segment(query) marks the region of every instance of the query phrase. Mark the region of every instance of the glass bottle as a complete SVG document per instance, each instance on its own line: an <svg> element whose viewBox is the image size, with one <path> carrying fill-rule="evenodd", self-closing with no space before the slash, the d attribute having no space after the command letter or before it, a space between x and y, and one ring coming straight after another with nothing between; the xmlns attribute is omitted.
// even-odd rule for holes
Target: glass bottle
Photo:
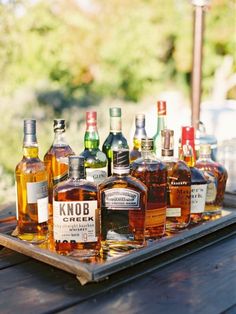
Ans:
<svg viewBox="0 0 236 314"><path fill-rule="evenodd" d="M166 106L166 101L157 101L157 129L155 134L153 138L154 140L154 151L157 157L160 158L161 156L161 130L165 129L167 127Z"/></svg>
<svg viewBox="0 0 236 314"><path fill-rule="evenodd" d="M136 159L140 157L141 157L141 139L147 137L147 136L145 128L145 115L143 114L137 114L135 117L135 131L133 139L133 148L131 152L130 153L130 161L132 162Z"/></svg>
<svg viewBox="0 0 236 314"><path fill-rule="evenodd" d="M29 241L35 243L39 243L45 241L48 235L48 193L47 172L44 163L38 158L38 145L36 135L36 120L24 120L23 158L16 167L15 171L17 195L17 220L18 236L20 239Z"/></svg>
<svg viewBox="0 0 236 314"><path fill-rule="evenodd" d="M97 128L97 112L93 111L89 111L91 112L86 112L86 131L84 137L84 151L79 155L85 157L85 163L86 179L97 184L101 183L107 176L107 160L106 156L99 148L99 136Z"/></svg>
<svg viewBox="0 0 236 314"><path fill-rule="evenodd" d="M65 132L66 128L64 119L54 119L54 139L52 144L44 156L44 161L48 174L49 199L49 217L51 221L53 211L52 207L53 199L53 187L58 183L63 181L67 179L68 175L68 156L75 154L72 149L68 144L65 137Z"/></svg>
<svg viewBox="0 0 236 314"><path fill-rule="evenodd" d="M167 200L167 168L164 163L157 159L153 151L153 138L145 138L147 139L142 139L141 143L142 157L137 159L132 163L131 168L131 175L137 178L145 184L148 188L147 201L146 222L146 226L145 235L147 239L153 239L158 238L164 235L165 231L166 216Z"/></svg>
<svg viewBox="0 0 236 314"><path fill-rule="evenodd" d="M187 227L190 222L191 191L191 173L190 169L186 164L186 163L174 157L174 131L172 130L166 129L161 131L162 139L162 160L166 165L168 170L167 180L168 184L167 193L167 202L166 225L166 229L170 232L174 232Z"/></svg>
<svg viewBox="0 0 236 314"><path fill-rule="evenodd" d="M221 215L221 211L223 203L224 196L226 184L228 176L227 172L224 166L219 163L212 160L211 157L212 152L212 148L210 144L201 144L199 151L199 158L196 163L196 167L202 172L204 176L207 181L207 188L205 208L204 214L204 218L207 219Z"/></svg>
<svg viewBox="0 0 236 314"><path fill-rule="evenodd" d="M182 126L182 132L181 141L182 145L180 149L180 159L186 162L186 164L190 167L191 173L191 223L195 224L203 221L203 215L205 207L206 196L207 186L207 182L204 176L199 169L196 168L196 157L194 141L195 137L194 133L194 128L190 126Z"/></svg>
<svg viewBox="0 0 236 314"><path fill-rule="evenodd" d="M100 246L100 217L97 198L98 194L97 186L96 184L85 179L84 156L69 156L69 165L68 180L58 183L54 189L53 204L53 234L56 251L61 254L67 254L74 250L78 251L76 256L85 257L93 256L99 254Z"/></svg>
<svg viewBox="0 0 236 314"><path fill-rule="evenodd" d="M139 180L130 175L129 150L127 149L113 150L113 175L109 177L99 185L99 193L102 224L102 238L104 246L114 250L126 250L142 246L145 244L145 216L147 200L147 187Z"/></svg>
<svg viewBox="0 0 236 314"><path fill-rule="evenodd" d="M123 148L129 149L129 147L126 139L123 135L122 133L121 114L121 108L115 107L112 108L111 107L109 111L110 115L110 131L108 136L104 142L103 144L102 151L105 153L108 160L108 175L109 177L112 173L112 162L113 150L115 150Z"/></svg>

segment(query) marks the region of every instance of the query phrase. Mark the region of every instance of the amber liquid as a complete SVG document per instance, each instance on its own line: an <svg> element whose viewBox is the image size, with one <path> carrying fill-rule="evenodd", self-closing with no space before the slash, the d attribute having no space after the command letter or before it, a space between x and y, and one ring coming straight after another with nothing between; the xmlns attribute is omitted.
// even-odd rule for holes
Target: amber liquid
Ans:
<svg viewBox="0 0 236 314"><path fill-rule="evenodd" d="M180 216L171 217L167 217L166 223L166 227L168 231L174 232L180 229L186 228L190 222L191 195L191 173L189 169L184 162L180 161L167 161L166 163L168 170L168 182L167 201L168 205L167 206L171 212L171 208L180 208Z"/></svg>
<svg viewBox="0 0 236 314"><path fill-rule="evenodd" d="M143 161L140 165L137 160L132 164L131 175L139 179L146 185L148 189L147 200L146 223L145 236L148 239L153 239L158 238L164 235L165 231L166 216L167 198L167 170L163 163L156 161L151 160L147 162Z"/></svg>
<svg viewBox="0 0 236 314"><path fill-rule="evenodd" d="M114 175L105 180L99 187L99 194L101 210L102 228L102 238L104 246L108 245L110 249L125 250L123 251L144 245L145 239L145 216L147 192L145 186L138 180L129 175L125 176ZM120 209L117 205L106 207L105 204L106 190L119 189L120 193L124 191L134 191L140 194L139 208L132 208L132 206L123 208L120 205Z"/></svg>
<svg viewBox="0 0 236 314"><path fill-rule="evenodd" d="M56 184L65 180L68 178L68 159L67 162L64 158L69 156L70 155L74 155L74 153L70 147L69 145L61 145L59 146L51 146L49 150L45 155L44 157L44 161L48 174L49 199L49 217L50 221L51 221L53 213L53 189Z"/></svg>
<svg viewBox="0 0 236 314"><path fill-rule="evenodd" d="M34 243L38 243L46 240L48 233L48 221L40 223L38 221L38 203L28 203L27 198L27 182L36 182L47 181L47 173L45 167L43 163L37 156L38 152L38 148L34 147L24 148L24 157L16 167L16 171L17 201L17 209L18 211L17 216L17 221L18 237L23 240L29 241Z"/></svg>
<svg viewBox="0 0 236 314"><path fill-rule="evenodd" d="M89 181L82 180L76 181L72 179L68 179L68 180L57 185L54 190L54 200L64 202L77 201L75 202L84 201L93 201L97 200L98 195L97 188L94 184L87 182ZM63 242L54 241L55 245L55 249L58 253L63 254L67 254L74 250L78 251L81 257L86 257L95 255L99 253L100 248L101 244L100 237L100 212L98 207L95 212L95 233L98 240L94 242L80 242L70 241L72 242L62 241Z"/></svg>

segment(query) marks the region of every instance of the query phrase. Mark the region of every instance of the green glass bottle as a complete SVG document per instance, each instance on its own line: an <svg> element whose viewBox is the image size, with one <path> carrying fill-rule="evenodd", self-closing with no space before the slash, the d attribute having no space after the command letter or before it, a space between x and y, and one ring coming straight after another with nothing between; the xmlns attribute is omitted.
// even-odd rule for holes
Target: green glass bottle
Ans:
<svg viewBox="0 0 236 314"><path fill-rule="evenodd" d="M99 136L97 128L97 111L90 111L86 113L86 131L84 137L84 151L79 155L84 157L85 163L86 179L99 185L107 176L107 158L105 154L99 148Z"/></svg>
<svg viewBox="0 0 236 314"><path fill-rule="evenodd" d="M160 158L161 158L161 131L167 127L166 116L166 102L164 101L157 101L157 130L153 138L154 140L154 151L157 157Z"/></svg>
<svg viewBox="0 0 236 314"><path fill-rule="evenodd" d="M122 133L121 112L121 108L115 107L112 108L111 107L109 111L110 115L110 132L103 144L102 151L105 153L108 160L108 164L107 168L108 170L108 176L112 176L112 158L113 150L121 149L124 148L129 149L129 147L126 139L123 135Z"/></svg>

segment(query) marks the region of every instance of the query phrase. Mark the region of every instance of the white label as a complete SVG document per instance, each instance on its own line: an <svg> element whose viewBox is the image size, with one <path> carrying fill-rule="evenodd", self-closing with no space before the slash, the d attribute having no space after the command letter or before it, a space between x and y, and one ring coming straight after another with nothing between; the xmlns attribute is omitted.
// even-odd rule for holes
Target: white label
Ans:
<svg viewBox="0 0 236 314"><path fill-rule="evenodd" d="M102 206L109 208L107 209L118 210L141 209L140 208L140 193L136 191L130 189L120 188L115 188L104 191L102 194Z"/></svg>
<svg viewBox="0 0 236 314"><path fill-rule="evenodd" d="M97 242L96 231L96 211L98 207L97 200L93 201L69 201L65 202L55 201L53 203L53 225L54 239L61 242L65 241L72 242L78 242L82 243L91 242Z"/></svg>
<svg viewBox="0 0 236 314"><path fill-rule="evenodd" d="M38 210L38 223L40 223L48 221L48 197L44 197L46 198L42 198L37 200Z"/></svg>
<svg viewBox="0 0 236 314"><path fill-rule="evenodd" d="M107 167L102 167L104 168L86 168L86 179L89 181L93 182L97 184L100 184L107 176Z"/></svg>
<svg viewBox="0 0 236 314"><path fill-rule="evenodd" d="M207 184L198 184L200 185L195 184L197 185L191 185L191 213L200 213L204 212L205 206L206 194L207 188Z"/></svg>
<svg viewBox="0 0 236 314"><path fill-rule="evenodd" d="M180 217L181 215L181 208L167 208L166 213L166 217Z"/></svg>
<svg viewBox="0 0 236 314"><path fill-rule="evenodd" d="M44 198L48 196L48 185L47 181L41 181L39 182L28 182L26 183L27 191L27 202L28 204L32 204L37 203L37 200Z"/></svg>
<svg viewBox="0 0 236 314"><path fill-rule="evenodd" d="M217 179L212 173L205 171L204 170L204 175L207 181L207 188L206 199L206 203L211 203L215 201L217 194Z"/></svg>

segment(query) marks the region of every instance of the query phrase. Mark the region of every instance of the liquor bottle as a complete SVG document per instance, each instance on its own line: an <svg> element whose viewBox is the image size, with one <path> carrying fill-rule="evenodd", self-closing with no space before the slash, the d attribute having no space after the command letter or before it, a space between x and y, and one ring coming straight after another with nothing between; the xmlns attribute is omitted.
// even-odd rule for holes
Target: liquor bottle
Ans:
<svg viewBox="0 0 236 314"><path fill-rule="evenodd" d="M54 140L51 146L44 156L44 161L48 174L49 199L49 217L51 221L53 211L52 207L53 199L53 187L58 183L63 181L67 179L68 175L68 156L75 154L72 149L68 144L65 137L65 119L54 119Z"/></svg>
<svg viewBox="0 0 236 314"><path fill-rule="evenodd" d="M137 178L141 181L146 185L148 189L147 200L146 223L145 235L147 239L153 239L158 238L164 235L165 231L166 216L167 200L167 168L164 163L157 159L153 151L153 138L145 138L147 139L142 139L141 143L142 157L137 159L132 163L131 168L131 175Z"/></svg>
<svg viewBox="0 0 236 314"><path fill-rule="evenodd" d="M190 222L191 191L191 173L190 169L186 164L186 163L174 157L174 131L172 130L166 129L161 131L162 139L162 160L166 165L168 170L167 181L167 202L166 225L166 229L170 232L174 232L187 227Z"/></svg>
<svg viewBox="0 0 236 314"><path fill-rule="evenodd" d="M15 171L17 195L17 213L16 211L17 218L18 236L20 239L29 241L33 243L39 243L45 241L48 235L48 193L47 172L43 162L38 158L38 145L36 135L36 120L24 120L23 158L16 167Z"/></svg>
<svg viewBox="0 0 236 314"><path fill-rule="evenodd" d="M196 167L202 172L204 176L207 181L207 188L205 208L204 214L204 218L207 219L221 215L221 211L224 197L225 189L228 176L227 172L224 166L219 163L212 160L211 157L212 152L212 148L210 144L201 144L199 151L200 156L196 163Z"/></svg>
<svg viewBox="0 0 236 314"><path fill-rule="evenodd" d="M86 112L86 131L84 137L84 151L80 155L85 158L85 163L86 179L97 184L101 183L107 176L107 160L106 156L99 148L99 136L97 128L97 114L95 111Z"/></svg>
<svg viewBox="0 0 236 314"><path fill-rule="evenodd" d="M165 129L167 127L166 116L166 101L157 101L157 129L155 134L153 138L154 140L154 151L157 157L160 158L161 156L161 130Z"/></svg>
<svg viewBox="0 0 236 314"><path fill-rule="evenodd" d="M196 157L194 141L195 137L194 133L194 128L190 126L186 126L182 128L182 132L181 141L182 145L180 151L180 159L186 162L186 164L190 167L191 173L191 223L195 224L203 221L203 215L205 207L206 194L207 188L207 182L204 176L199 169L196 168L196 162L195 155Z"/></svg>
<svg viewBox="0 0 236 314"><path fill-rule="evenodd" d="M107 167L108 165L108 176L111 176L112 172L112 164L113 150L121 149L124 148L129 149L129 147L126 139L123 135L122 133L121 114L121 108L115 107L112 108L111 107L109 111L110 115L110 131L108 136L104 142L103 144L102 151L105 153L108 160Z"/></svg>
<svg viewBox="0 0 236 314"><path fill-rule="evenodd" d="M147 187L139 180L130 175L129 150L127 149L113 150L113 175L109 177L99 185L99 195L101 212L102 228L102 236L103 246L115 250L127 250L143 246L145 243L145 216L147 200Z"/></svg>
<svg viewBox="0 0 236 314"><path fill-rule="evenodd" d="M76 256L85 257L93 256L99 254L100 246L100 218L97 199L98 195L97 185L96 184L85 179L84 157L72 155L73 156L69 156L69 166L68 179L57 184L54 189L53 204L53 234L55 245L55 249L58 253L66 255L74 250L78 251Z"/></svg>
<svg viewBox="0 0 236 314"><path fill-rule="evenodd" d="M132 162L136 159L140 157L141 157L141 139L147 137L147 136L145 128L145 115L143 114L137 114L135 117L135 131L133 139L133 148L131 152L130 153L130 161Z"/></svg>

